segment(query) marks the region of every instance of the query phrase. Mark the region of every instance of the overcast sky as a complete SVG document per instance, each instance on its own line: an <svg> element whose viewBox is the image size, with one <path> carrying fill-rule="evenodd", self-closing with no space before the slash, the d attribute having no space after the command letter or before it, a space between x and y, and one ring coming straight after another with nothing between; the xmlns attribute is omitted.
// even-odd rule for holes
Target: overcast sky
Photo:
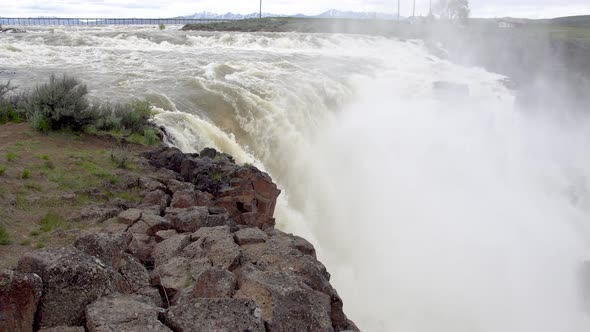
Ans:
<svg viewBox="0 0 590 332"><path fill-rule="evenodd" d="M45 16L80 17L167 17L187 15L197 12L206 11L221 13L231 12L236 13L250 13L258 11L259 0L0 0L0 16L17 17ZM506 16L519 17L542 18L572 15L583 15L590 14L590 0L471 0L472 16L477 17L502 17ZM397 8L397 0L263 0L263 11L278 14L294 14L301 13L311 15L317 14L333 8L341 10L362 11L394 12ZM428 12L429 0L416 0L417 14L424 14ZM402 0L402 16L412 15L412 0Z"/></svg>

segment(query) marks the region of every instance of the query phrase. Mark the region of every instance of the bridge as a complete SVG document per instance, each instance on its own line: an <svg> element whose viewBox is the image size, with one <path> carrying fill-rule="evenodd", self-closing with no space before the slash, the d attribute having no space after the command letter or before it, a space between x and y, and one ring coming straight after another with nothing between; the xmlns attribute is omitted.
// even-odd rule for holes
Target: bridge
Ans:
<svg viewBox="0 0 590 332"><path fill-rule="evenodd" d="M136 18L12 18L0 17L0 25L15 26L94 26L117 25L161 25L159 24L170 25L199 24L204 24L231 21L227 19L201 19L179 18L156 19Z"/></svg>

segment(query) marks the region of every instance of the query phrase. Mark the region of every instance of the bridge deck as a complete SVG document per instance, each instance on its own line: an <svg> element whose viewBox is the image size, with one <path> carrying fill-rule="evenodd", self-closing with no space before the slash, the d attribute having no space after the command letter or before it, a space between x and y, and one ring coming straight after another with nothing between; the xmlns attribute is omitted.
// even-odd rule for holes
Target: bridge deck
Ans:
<svg viewBox="0 0 590 332"><path fill-rule="evenodd" d="M161 24L170 25L199 24L206 23L225 22L230 20L222 19L189 19L181 18L159 19L133 18L4 18L0 17L0 25L19 26L53 26L57 25L70 26L90 26L113 25L159 25Z"/></svg>

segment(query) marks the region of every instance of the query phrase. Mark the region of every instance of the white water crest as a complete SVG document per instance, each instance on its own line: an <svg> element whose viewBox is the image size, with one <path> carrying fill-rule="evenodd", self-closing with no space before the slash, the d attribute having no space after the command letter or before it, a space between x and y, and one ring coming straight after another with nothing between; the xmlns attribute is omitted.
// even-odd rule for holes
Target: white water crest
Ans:
<svg viewBox="0 0 590 332"><path fill-rule="evenodd" d="M500 83L503 77L477 68L465 68L431 56L420 42L354 35L278 33L198 33L142 27L39 29L26 35L0 35L0 72L16 73L8 78L25 87L44 80L49 73L66 71L87 80L93 96L99 99L125 100L130 97L147 98L161 110L155 120L166 127L178 147L189 153L210 146L234 155L239 162L255 164L269 173L283 190L276 215L279 228L305 237L316 245L320 259L332 274L332 282L343 298L346 313L363 331L442 332L581 332L590 330L590 311L584 293L590 280L582 280L582 264L590 259L590 123L585 116L573 117L560 110L519 110L514 107L514 94ZM459 97L442 94L432 87L439 80L468 86L469 96Z"/></svg>

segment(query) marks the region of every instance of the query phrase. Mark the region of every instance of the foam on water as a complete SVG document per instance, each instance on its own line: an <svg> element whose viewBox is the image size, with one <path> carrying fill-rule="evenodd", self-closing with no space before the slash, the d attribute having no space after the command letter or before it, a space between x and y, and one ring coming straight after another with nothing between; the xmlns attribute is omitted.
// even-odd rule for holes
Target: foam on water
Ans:
<svg viewBox="0 0 590 332"><path fill-rule="evenodd" d="M254 164L269 172L284 191L277 206L278 226L311 239L332 275L334 284L343 298L346 312L366 331L447 332L523 332L588 331L590 325L579 273L582 262L590 260L589 228L590 200L590 156L587 152L590 130L587 118L568 119L560 113L528 112L514 109L514 95L499 82L504 78L477 68L464 68L429 55L419 41L404 42L377 37L342 35L279 33L207 33L160 31L150 26L42 30L26 36L0 36L0 67L18 72L13 81L27 86L51 72L66 70L87 79L94 97L121 99L144 96L161 108L155 122L167 127L178 147L190 153L209 145L233 155L240 162ZM436 80L468 85L469 97L451 98L432 89Z"/></svg>

